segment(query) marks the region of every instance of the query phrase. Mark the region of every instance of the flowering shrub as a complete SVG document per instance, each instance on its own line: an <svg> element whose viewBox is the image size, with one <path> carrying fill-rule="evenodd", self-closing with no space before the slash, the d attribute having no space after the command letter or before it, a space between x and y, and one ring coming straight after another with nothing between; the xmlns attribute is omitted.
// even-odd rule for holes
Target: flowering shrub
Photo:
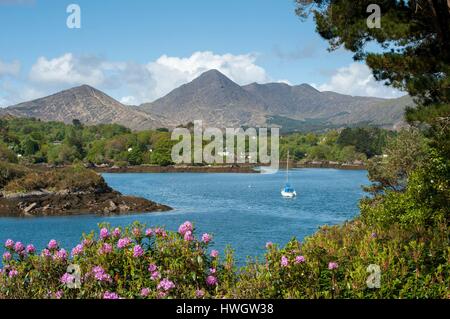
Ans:
<svg viewBox="0 0 450 319"><path fill-rule="evenodd" d="M419 228L406 230L399 226L394 225L387 229L374 229L357 220L339 226L324 226L314 235L306 239L303 245L294 239L281 249L269 242L264 262L256 260L247 264L241 271L232 296L238 298L450 298L450 248L448 227L444 224L432 229ZM367 283L370 273L367 267L372 264L380 266L380 287L370 289Z"/></svg>
<svg viewBox="0 0 450 319"><path fill-rule="evenodd" d="M434 229L419 229L407 232L402 228L374 229L357 220L341 226L323 227L314 235L306 239L303 245L293 238L283 249L270 242L266 246L266 253L263 261L251 260L242 268L236 269L231 248L221 257L218 251L207 249L213 238L209 233L196 238L194 226L189 222L182 224L177 232L166 231L162 228L147 228L137 223L123 229L101 225L98 234L92 233L83 237L80 243L73 248L70 255L53 239L39 254L33 246L7 239L4 245L6 250L3 256L3 268L0 273L0 298L99 298L108 299L131 298L349 298L449 298L450 272L450 250L448 228L444 225ZM381 272L381 284L379 289L370 289L366 282L369 275L366 268L371 264L379 265Z"/></svg>
<svg viewBox="0 0 450 319"><path fill-rule="evenodd" d="M194 236L194 226L188 222L180 227L179 233L169 232L161 228L146 229L138 223L124 229L118 228L112 229L106 225L101 225L98 235L92 233L84 237L81 242L72 249L70 255L52 239L39 255L31 244L26 248L22 243L7 239L5 245L6 251L3 255L3 268L0 274L0 297L5 298L103 298L107 299L128 298L200 298L226 295L221 288L221 278L226 270L219 263L218 252L211 255L208 246L212 239L212 235L206 234L198 241ZM71 264L78 265L81 270L80 274L66 272ZM79 275L80 289L70 288Z"/></svg>

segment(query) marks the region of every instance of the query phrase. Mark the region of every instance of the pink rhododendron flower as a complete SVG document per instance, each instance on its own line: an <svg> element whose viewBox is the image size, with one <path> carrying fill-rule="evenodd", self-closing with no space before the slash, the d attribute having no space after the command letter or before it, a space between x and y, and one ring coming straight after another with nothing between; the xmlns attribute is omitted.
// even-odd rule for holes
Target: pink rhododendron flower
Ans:
<svg viewBox="0 0 450 319"><path fill-rule="evenodd" d="M14 246L14 241L10 239L7 239L5 242L5 247L9 249L12 249Z"/></svg>
<svg viewBox="0 0 450 319"><path fill-rule="evenodd" d="M75 277L72 275L68 273L64 273L62 277L60 279L61 283L66 284L73 283L75 281Z"/></svg>
<svg viewBox="0 0 450 319"><path fill-rule="evenodd" d="M92 272L94 275L95 279L99 280L97 281L107 282L111 282L112 280L110 275L106 273L106 271L100 266L95 266L94 268L93 266Z"/></svg>
<svg viewBox="0 0 450 319"><path fill-rule="evenodd" d="M108 238L109 236L109 232L107 228L101 228L100 233L100 238L103 239L103 240Z"/></svg>
<svg viewBox="0 0 450 319"><path fill-rule="evenodd" d="M10 278L16 277L18 275L18 271L14 269L12 269L8 272L10 273L8 274Z"/></svg>
<svg viewBox="0 0 450 319"><path fill-rule="evenodd" d="M159 272L157 271L155 271L151 273L151 280L156 280L160 278L161 276Z"/></svg>
<svg viewBox="0 0 450 319"><path fill-rule="evenodd" d="M41 256L46 257L48 258L52 256L52 255L49 249L46 248L42 250L41 255Z"/></svg>
<svg viewBox="0 0 450 319"><path fill-rule="evenodd" d="M112 245L108 243L104 243L100 249L99 248L99 253L102 255L111 253L113 251L113 247Z"/></svg>
<svg viewBox="0 0 450 319"><path fill-rule="evenodd" d="M12 256L10 252L5 252L3 255L3 260L7 261L11 260Z"/></svg>
<svg viewBox="0 0 450 319"><path fill-rule="evenodd" d="M196 297L201 298L205 295L205 292L203 290L199 289L197 290L196 291Z"/></svg>
<svg viewBox="0 0 450 319"><path fill-rule="evenodd" d="M157 270L157 266L154 264L150 264L148 268L148 269L149 272L153 272Z"/></svg>
<svg viewBox="0 0 450 319"><path fill-rule="evenodd" d="M286 256L282 256L281 259L281 266L283 267L287 267L289 262L288 263L288 258Z"/></svg>
<svg viewBox="0 0 450 319"><path fill-rule="evenodd" d="M79 244L73 248L71 252L72 257L73 256L76 256L82 253L83 251L83 245L81 244Z"/></svg>
<svg viewBox="0 0 450 319"><path fill-rule="evenodd" d="M184 240L187 241L193 241L194 239L194 238L191 231L186 231L184 235Z"/></svg>
<svg viewBox="0 0 450 319"><path fill-rule="evenodd" d="M166 237L167 235L164 229L160 228L155 228L154 231L157 236Z"/></svg>
<svg viewBox="0 0 450 319"><path fill-rule="evenodd" d="M189 231L192 232L193 230L193 226L191 222L187 221L185 222L179 226L178 232L183 236Z"/></svg>
<svg viewBox="0 0 450 319"><path fill-rule="evenodd" d="M157 289L161 290L168 291L171 289L175 288L175 284L171 281L166 278L162 279L164 280L161 280L157 287Z"/></svg>
<svg viewBox="0 0 450 319"><path fill-rule="evenodd" d="M216 269L214 268L210 268L209 270L210 274L215 274L216 273Z"/></svg>
<svg viewBox="0 0 450 319"><path fill-rule="evenodd" d="M65 249L61 249L58 251L56 251L53 257L54 260L58 260L62 261L66 260L67 256L67 253Z"/></svg>
<svg viewBox="0 0 450 319"><path fill-rule="evenodd" d="M59 290L55 292L55 297L56 299L60 299L62 298L64 293L63 292L62 290Z"/></svg>
<svg viewBox="0 0 450 319"><path fill-rule="evenodd" d="M19 253L25 250L25 246L19 241L15 243L14 248L15 252L18 253Z"/></svg>
<svg viewBox="0 0 450 319"><path fill-rule="evenodd" d="M146 297L150 294L150 289L148 288L142 288L140 294L141 296Z"/></svg>
<svg viewBox="0 0 450 319"><path fill-rule="evenodd" d="M140 257L144 255L144 251L142 247L139 245L135 245L133 249L133 257L136 257L134 258Z"/></svg>
<svg viewBox="0 0 450 319"><path fill-rule="evenodd" d="M211 275L209 275L206 279L206 283L207 285L212 286L216 285L218 281L216 277Z"/></svg>
<svg viewBox="0 0 450 319"><path fill-rule="evenodd" d="M117 294L113 292L106 291L103 296L103 299L119 299L119 298L118 294Z"/></svg>
<svg viewBox="0 0 450 319"><path fill-rule="evenodd" d="M145 234L147 237L151 237L153 234L153 230L149 228L150 229L146 229Z"/></svg>
<svg viewBox="0 0 450 319"><path fill-rule="evenodd" d="M338 264L335 262L329 262L328 267L329 270L334 270L338 268Z"/></svg>
<svg viewBox="0 0 450 319"><path fill-rule="evenodd" d="M26 246L26 252L30 254L32 254L36 252L36 247L35 249L34 245L30 244Z"/></svg>
<svg viewBox="0 0 450 319"><path fill-rule="evenodd" d="M305 257L303 256L296 256L295 261L296 264L300 264L305 262Z"/></svg>
<svg viewBox="0 0 450 319"><path fill-rule="evenodd" d="M130 238L126 237L124 238L119 239L118 244L117 242L117 247L120 249L127 247L130 243L131 245L132 240Z"/></svg>
<svg viewBox="0 0 450 319"><path fill-rule="evenodd" d="M120 228L115 228L112 233L113 237L117 238L120 237L121 233L121 232Z"/></svg>
<svg viewBox="0 0 450 319"><path fill-rule="evenodd" d="M47 246L47 247L49 250L56 249L58 248L58 244L56 240L52 239L53 240L50 240Z"/></svg>
<svg viewBox="0 0 450 319"><path fill-rule="evenodd" d="M219 252L216 250L212 250L210 254L211 257L216 258L219 256Z"/></svg>
<svg viewBox="0 0 450 319"><path fill-rule="evenodd" d="M204 233L202 236L202 241L206 244L207 244L212 240L212 236L207 233Z"/></svg>
<svg viewBox="0 0 450 319"><path fill-rule="evenodd" d="M158 294L158 298L161 299L166 297L167 296L167 292L163 291L159 291Z"/></svg>

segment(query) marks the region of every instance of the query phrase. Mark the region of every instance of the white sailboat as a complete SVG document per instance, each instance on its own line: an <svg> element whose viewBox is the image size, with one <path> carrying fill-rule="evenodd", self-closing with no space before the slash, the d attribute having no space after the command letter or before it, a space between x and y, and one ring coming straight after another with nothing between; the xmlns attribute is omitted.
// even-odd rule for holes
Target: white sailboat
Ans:
<svg viewBox="0 0 450 319"><path fill-rule="evenodd" d="M292 198L296 197L297 194L295 190L289 183L289 151L288 149L287 157L286 176L286 182L285 186L281 191L281 195L285 198Z"/></svg>

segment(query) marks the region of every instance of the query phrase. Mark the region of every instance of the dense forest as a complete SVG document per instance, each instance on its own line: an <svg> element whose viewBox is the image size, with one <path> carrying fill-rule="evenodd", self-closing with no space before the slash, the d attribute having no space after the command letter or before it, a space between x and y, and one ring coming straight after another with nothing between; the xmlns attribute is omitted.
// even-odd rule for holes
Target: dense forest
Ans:
<svg viewBox="0 0 450 319"><path fill-rule="evenodd" d="M44 122L39 120L26 118L11 118L0 120L1 134L1 142L0 147L2 159L6 159L30 164L37 163L48 163L57 165L64 164L69 164L82 161L86 163L124 165L154 164L161 165L170 165L170 152L172 144L168 131L163 129L153 131L131 132L128 128L115 124L110 124L91 126L85 126L75 119L71 125L58 122Z"/></svg>
<svg viewBox="0 0 450 319"><path fill-rule="evenodd" d="M71 125L58 122L46 122L30 118L2 118L0 122L1 135L0 140L0 146L1 158L8 161L28 164L43 163L58 165L78 162L91 163L99 165L104 164L120 166L150 164L162 166L172 164L171 157L171 149L175 142L171 140L171 134L167 129L150 130L134 132L118 124L109 124L90 126L85 126L75 119ZM321 160L345 162L362 161L382 154L382 150L389 140L395 137L397 133L373 127L347 128L340 130L330 130L323 134L309 133L294 133L281 136L280 143L280 157L284 159L288 149L296 161Z"/></svg>

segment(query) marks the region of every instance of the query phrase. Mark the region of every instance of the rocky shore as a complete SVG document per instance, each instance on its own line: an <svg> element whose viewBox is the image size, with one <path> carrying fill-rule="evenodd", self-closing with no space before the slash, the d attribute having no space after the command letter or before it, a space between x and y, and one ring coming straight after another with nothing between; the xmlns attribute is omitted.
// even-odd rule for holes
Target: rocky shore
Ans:
<svg viewBox="0 0 450 319"><path fill-rule="evenodd" d="M125 196L118 192L112 191L102 193L88 192L80 192L74 193L61 191L56 193L42 191L23 194L11 194L7 196L0 197L0 216L19 217L50 216L69 215L92 214L111 215L132 213L135 212L144 212L167 211L172 209L168 206L164 205L142 198L130 196Z"/></svg>
<svg viewBox="0 0 450 319"><path fill-rule="evenodd" d="M48 216L91 214L106 215L166 211L171 210L170 207L142 198L123 195L109 187L101 175L82 166L66 167L58 169L35 169L14 164L0 163L0 183L0 216L19 217Z"/></svg>

